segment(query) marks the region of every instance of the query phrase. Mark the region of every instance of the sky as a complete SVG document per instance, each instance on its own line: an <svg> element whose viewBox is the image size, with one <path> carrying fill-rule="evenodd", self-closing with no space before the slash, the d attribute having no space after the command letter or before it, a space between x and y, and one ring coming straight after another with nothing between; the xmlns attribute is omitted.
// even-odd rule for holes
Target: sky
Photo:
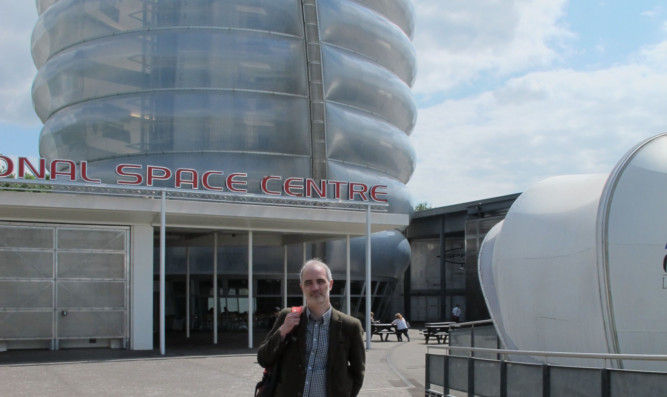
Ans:
<svg viewBox="0 0 667 397"><path fill-rule="evenodd" d="M571 174L608 173L625 154L644 139L667 131L667 3L659 0L568 1L564 0L413 0L416 12L416 29L413 41L417 53L418 73L413 89L419 111L417 124L410 136L418 158L416 168L408 186L414 202L436 207L468 202L522 192L539 181L555 176ZM30 54L30 38L37 16L34 0L0 0L3 11L0 16L0 137L3 155L39 158L38 140L42 124L32 108L30 88L36 73Z"/></svg>

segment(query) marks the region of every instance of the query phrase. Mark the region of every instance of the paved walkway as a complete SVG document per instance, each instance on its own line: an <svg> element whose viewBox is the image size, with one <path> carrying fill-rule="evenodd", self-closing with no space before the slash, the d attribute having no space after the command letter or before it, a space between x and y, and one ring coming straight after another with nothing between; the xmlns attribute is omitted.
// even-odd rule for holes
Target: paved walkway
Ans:
<svg viewBox="0 0 667 397"><path fill-rule="evenodd" d="M38 351L16 351L0 352L0 383L3 396L190 396L251 396L262 370L256 361L255 349L242 348L243 343L234 348L187 349L167 349L167 355L161 356L157 351L145 352L98 349L88 350ZM411 332L411 342L397 342L395 336L391 336L389 341L381 342L376 335L367 354L367 370L361 396L424 396L424 378L426 345L422 336L414 328Z"/></svg>

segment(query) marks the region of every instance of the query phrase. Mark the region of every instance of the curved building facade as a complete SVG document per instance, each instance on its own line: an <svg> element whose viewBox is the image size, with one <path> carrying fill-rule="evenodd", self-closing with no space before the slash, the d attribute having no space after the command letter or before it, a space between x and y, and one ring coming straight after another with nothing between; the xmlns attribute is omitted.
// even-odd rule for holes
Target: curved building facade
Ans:
<svg viewBox="0 0 667 397"><path fill-rule="evenodd" d="M215 171L212 184L226 187L224 177L233 173L246 173L247 194L261 194L261 180L267 176L346 182L385 186L389 214L412 214L412 207L406 185L415 168L415 152L408 138L416 123L416 105L410 90L416 75L416 59L411 40L414 30L414 8L409 0L169 0L163 1L127 0L37 0L39 18L32 36L32 55L38 70L32 89L34 108L44 124L39 141L41 157L48 160L63 159L87 163L88 174L109 184L118 179L118 164L162 167L171 170ZM409 262L409 244L398 230L372 235L373 280L378 290L389 291ZM288 249L290 261L298 264L306 253L328 260L338 281L345 273L347 241L310 237ZM247 291L248 285L227 280L245 273L248 264L243 254L244 246L230 243L217 249L226 264L217 274L226 279L220 293ZM281 245L256 242L255 272L258 289L282 272ZM351 239L351 288L365 278L364 238ZM185 273L185 242L169 245L168 273L176 278ZM211 277L211 255L205 246L192 249L193 276ZM173 178L143 183L156 187L174 187ZM258 304L273 308L275 294L269 299L258 298ZM203 282L199 284L205 297L214 287ZM300 299L298 288L289 290L290 301ZM224 241L233 242L231 225ZM327 198L336 198L334 188L326 192ZM290 263L290 278L299 271ZM357 294L361 303L362 287Z"/></svg>
<svg viewBox="0 0 667 397"><path fill-rule="evenodd" d="M550 178L531 186L513 204L504 221L489 232L481 246L479 258L480 283L499 336L506 348L514 350L645 355L666 353L667 310L661 302L667 291L667 214L664 197L667 193L667 134L663 133L645 140L626 153L610 174L569 175ZM615 368L639 370L665 371L665 361L650 361L615 359L610 361ZM577 360L570 357L549 357L548 362L566 365L598 365L602 359ZM523 356L516 359L533 362L546 359Z"/></svg>
<svg viewBox="0 0 667 397"><path fill-rule="evenodd" d="M32 37L32 53L38 72L33 87L34 108L44 124L40 139L41 157L87 161L91 172L103 181L112 179L115 164L126 163L230 172L248 172L248 186L259 186L259 179L267 174L387 185L391 212L409 213L412 207L405 186L414 169L415 153L408 138L416 122L416 105L409 89L415 78L416 62L411 40L414 28L414 11L410 1L332 0L282 0L160 1L122 0L111 3L101 0L46 0L37 2L40 17Z"/></svg>

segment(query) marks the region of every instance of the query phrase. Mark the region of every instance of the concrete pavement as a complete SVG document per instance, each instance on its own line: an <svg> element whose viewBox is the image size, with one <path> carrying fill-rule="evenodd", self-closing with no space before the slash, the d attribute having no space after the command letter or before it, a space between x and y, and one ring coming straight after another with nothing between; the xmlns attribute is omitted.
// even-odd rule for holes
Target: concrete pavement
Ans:
<svg viewBox="0 0 667 397"><path fill-rule="evenodd" d="M161 356L158 351L138 352L126 350L88 349L55 351L16 351L0 352L0 381L3 396L187 396L251 396L255 383L260 379L262 370L256 361L255 351L259 343L254 341L254 349L247 348L247 337L243 344L244 334L238 334L239 341L221 340L221 346L189 348L185 346L174 348L167 347L167 355ZM367 369L361 396L424 396L424 379L426 346L423 338L416 329L410 329L411 341L397 342L395 336L390 336L390 341L381 342L376 335L367 354Z"/></svg>

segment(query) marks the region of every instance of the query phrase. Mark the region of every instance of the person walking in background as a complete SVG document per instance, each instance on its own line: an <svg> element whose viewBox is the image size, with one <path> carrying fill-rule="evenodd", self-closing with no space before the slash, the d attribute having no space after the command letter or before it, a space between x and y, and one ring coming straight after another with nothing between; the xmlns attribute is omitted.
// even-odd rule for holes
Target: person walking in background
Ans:
<svg viewBox="0 0 667 397"><path fill-rule="evenodd" d="M358 319L347 315L333 308L330 302L330 292L333 286L333 281L330 268L323 262L317 259L306 261L300 272L300 286L306 301L306 307L302 310L288 308L281 311L273 327L258 349L257 358L259 364L265 368L280 368L274 396L333 397L352 397L357 396L363 384L365 373L365 350L362 325Z"/></svg>
<svg viewBox="0 0 667 397"><path fill-rule="evenodd" d="M371 324L381 323L380 322L380 321L375 319L374 317L374 313L372 312L370 312L370 319Z"/></svg>
<svg viewBox="0 0 667 397"><path fill-rule="evenodd" d="M408 329L409 327L407 322L400 313L395 314L395 319L391 324L395 326L396 328L396 333L398 341L402 341L402 335L405 335L408 341L410 341L410 338L408 334Z"/></svg>
<svg viewBox="0 0 667 397"><path fill-rule="evenodd" d="M453 321L458 323L460 321L461 311L461 310L458 304L456 304L454 308L452 310L452 317Z"/></svg>

